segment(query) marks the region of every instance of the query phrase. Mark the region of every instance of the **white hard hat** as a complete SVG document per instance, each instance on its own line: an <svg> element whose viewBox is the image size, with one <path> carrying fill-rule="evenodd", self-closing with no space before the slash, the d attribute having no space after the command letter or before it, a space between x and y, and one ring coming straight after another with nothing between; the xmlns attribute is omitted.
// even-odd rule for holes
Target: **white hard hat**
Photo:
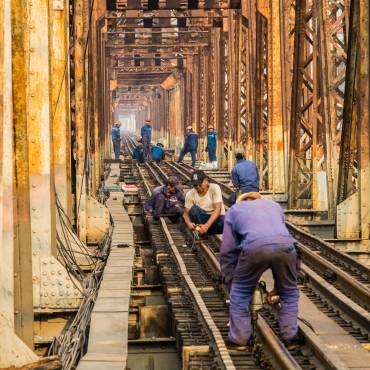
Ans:
<svg viewBox="0 0 370 370"><path fill-rule="evenodd" d="M189 126L186 127L186 130L192 130L193 127L189 125Z"/></svg>

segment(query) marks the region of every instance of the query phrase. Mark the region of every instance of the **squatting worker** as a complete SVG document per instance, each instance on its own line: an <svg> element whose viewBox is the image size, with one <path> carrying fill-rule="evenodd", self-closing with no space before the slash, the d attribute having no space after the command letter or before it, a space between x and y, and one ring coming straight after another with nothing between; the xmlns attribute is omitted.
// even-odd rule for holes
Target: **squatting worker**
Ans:
<svg viewBox="0 0 370 370"><path fill-rule="evenodd" d="M151 137L152 131L151 120L146 118L145 123L141 129L141 138L143 146L144 152L144 159L147 161L151 160L150 159L150 153Z"/></svg>
<svg viewBox="0 0 370 370"><path fill-rule="evenodd" d="M183 208L178 206L178 203L184 203L184 194L180 186L179 180L175 176L171 176L165 181L165 185L155 188L151 196L147 201L145 207L146 211L152 212L154 220L158 220L160 216L167 216L173 223L177 223L183 214Z"/></svg>
<svg viewBox="0 0 370 370"><path fill-rule="evenodd" d="M229 197L230 204L234 204L236 200L238 193L259 192L259 175L258 170L254 162L245 159L245 155L244 150L240 149L235 150L236 163L232 169L231 175L231 179L234 186L237 190L236 192L231 194L230 199Z"/></svg>
<svg viewBox="0 0 370 370"><path fill-rule="evenodd" d="M291 346L302 340L297 334L297 320L299 293L297 285L297 251L295 247L295 241L290 235L285 225L284 214L279 204L270 200L262 199L258 192L250 192L239 196L236 204L231 207L227 213L225 219L223 237L220 253L221 272L223 281L229 288L230 296L230 316L229 339L233 345L246 345L251 335L251 322L249 310L249 305L254 291L263 272L270 268L273 274L275 282L275 289L280 297L280 301L282 305L279 316L279 323L281 335L287 346Z"/></svg>
<svg viewBox="0 0 370 370"><path fill-rule="evenodd" d="M121 136L120 135L120 123L118 122L116 122L112 128L111 130L111 134L113 146L114 151L115 159L119 159L120 151Z"/></svg>
<svg viewBox="0 0 370 370"><path fill-rule="evenodd" d="M202 171L196 170L192 175L191 182L194 188L187 193L185 199L185 204L184 219L187 226L190 230L196 229L201 234L206 234L210 235L215 234L221 234L223 230L223 226L225 210L222 198L222 194L220 186L209 182L206 174Z"/></svg>
<svg viewBox="0 0 370 370"><path fill-rule="evenodd" d="M213 162L217 161L216 151L217 149L217 136L216 131L215 131L213 126L211 124L208 128L207 139L207 143L206 150L208 153L209 158L209 162Z"/></svg>
<svg viewBox="0 0 370 370"><path fill-rule="evenodd" d="M178 159L178 163L182 163L184 156L188 153L190 153L192 160L192 167L195 167L197 149L198 147L198 136L193 130L191 125L186 128L186 132L184 145L180 152L179 158Z"/></svg>
<svg viewBox="0 0 370 370"><path fill-rule="evenodd" d="M134 159L140 164L144 163L144 152L143 145L141 141L142 140L140 140L137 145L134 149L132 153L132 158Z"/></svg>
<svg viewBox="0 0 370 370"><path fill-rule="evenodd" d="M151 159L157 163L161 163L160 162L165 159L165 152L163 144L159 143L156 143L158 144L152 146L151 151Z"/></svg>

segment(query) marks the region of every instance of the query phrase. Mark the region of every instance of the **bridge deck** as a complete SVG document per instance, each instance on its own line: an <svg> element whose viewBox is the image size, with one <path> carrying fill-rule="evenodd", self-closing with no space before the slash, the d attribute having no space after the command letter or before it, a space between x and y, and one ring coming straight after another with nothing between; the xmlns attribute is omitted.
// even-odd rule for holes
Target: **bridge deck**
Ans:
<svg viewBox="0 0 370 370"><path fill-rule="evenodd" d="M91 318L91 327L89 336L88 351L79 363L78 370L86 370L105 369L110 370L125 369L127 360L128 326L128 317L132 274L135 252L133 245L133 228L129 217L122 204L124 193L112 192L106 203L114 222L111 251L105 268L103 278ZM111 172L106 185L113 184L119 177L119 164L111 164Z"/></svg>

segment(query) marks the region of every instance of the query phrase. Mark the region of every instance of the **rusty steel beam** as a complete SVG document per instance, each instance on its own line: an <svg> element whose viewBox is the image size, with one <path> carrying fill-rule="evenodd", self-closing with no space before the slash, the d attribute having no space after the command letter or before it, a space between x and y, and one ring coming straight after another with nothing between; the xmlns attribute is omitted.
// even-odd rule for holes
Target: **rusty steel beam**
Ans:
<svg viewBox="0 0 370 370"><path fill-rule="evenodd" d="M279 11L279 1L270 1L268 20L268 53L267 57L268 65L268 119L268 165L269 169L268 180L268 189L275 193L284 193L286 190L286 178L284 156L284 135L282 95L283 94L282 83L282 63L284 63L281 59L281 27Z"/></svg>
<svg viewBox="0 0 370 370"><path fill-rule="evenodd" d="M24 285L24 278L32 279L30 258L31 252L30 240L26 246L19 246L19 239L17 227L18 217L17 200L17 192L15 178L15 144L14 140L15 132L15 124L20 122L12 119L19 119L17 113L13 117L12 72L12 31L14 36L13 40L21 41L21 30L12 20L11 8L15 5L9 0L0 1L0 259L1 263L0 274L0 331L2 337L0 341L0 367L5 368L16 366L21 366L38 358L32 351L33 343L32 317L33 313L32 304L32 283L29 279ZM19 277L19 264L20 256L24 257L23 266L26 270ZM23 15L14 9L13 15ZM19 86L19 75L14 83ZM30 289L25 293L19 287ZM25 307L25 303L29 303L29 307ZM19 65L20 71L24 65ZM19 253L25 251L25 256ZM23 22L22 17L18 22ZM22 92L24 96L24 84ZM15 95L14 99L20 97ZM31 299L27 302L27 297Z"/></svg>
<svg viewBox="0 0 370 370"><path fill-rule="evenodd" d="M270 72L268 65L268 20L264 15L257 11L256 22L256 34L258 35L256 47L255 96L255 121L254 138L256 154L256 163L259 170L260 178L260 188L263 190L269 190L269 157L268 159L269 150L268 146L269 142L269 137L268 126L270 113L268 104L270 97L268 93L268 79Z"/></svg>
<svg viewBox="0 0 370 370"><path fill-rule="evenodd" d="M339 151L340 137L343 121L344 86L347 54L348 10L348 1L321 0L316 2L316 11L320 33L319 51L320 55L321 79L320 77L322 96L321 112L323 119L325 130L325 147L328 202L328 206L329 218L333 219L335 216L336 198L337 180L337 169L339 157Z"/></svg>
<svg viewBox="0 0 370 370"><path fill-rule="evenodd" d="M50 86L50 117L53 135L52 139L53 147L53 155L55 183L55 189L60 202L67 215L72 218L71 164L71 131L69 115L70 110L69 101L69 67L68 12L68 7L66 3L59 8L54 8L54 3L49 3L50 24L52 31L50 34L50 73L54 82Z"/></svg>
<svg viewBox="0 0 370 370"><path fill-rule="evenodd" d="M15 204L14 223L15 227L14 250L14 284L15 296L14 300L15 324L15 331L29 347L33 348L33 298L32 267L32 254L30 212L29 154L28 147L28 127L27 122L28 106L25 92L27 87L28 53L25 47L28 36L26 1L13 0L10 2L11 12L12 62L12 86L13 102L12 106L14 137L14 198Z"/></svg>
<svg viewBox="0 0 370 370"><path fill-rule="evenodd" d="M75 4L74 25L74 57L75 79L75 113L76 147L76 191L75 206L77 221L77 228L79 237L81 241L86 242L87 210L86 198L87 194L87 183L86 174L87 170L86 165L87 161L86 128L86 117L85 72L85 59L84 57L86 37L84 25L84 19L87 15L84 10L85 8L85 0L76 0Z"/></svg>
<svg viewBox="0 0 370 370"><path fill-rule="evenodd" d="M13 40L21 41L21 29L15 30L16 26L12 19L11 8L15 5L9 0L0 1L0 259L1 263L0 274L0 331L2 337L0 341L0 368L7 368L13 366L21 366L38 358L31 349L33 345L33 329L32 284L31 280L24 281L24 279L31 279L31 248L30 239L25 246L19 245L19 238L17 224L19 222L17 204L17 192L15 178L16 171L15 166L15 124L19 124L19 117L15 110L13 117L12 45L12 33L17 35ZM23 266L26 271L19 271L20 256L24 257ZM19 75L14 83L19 86ZM22 15L15 9L12 14ZM21 290L23 288L30 289L25 292ZM18 99L19 95L15 94L14 99ZM21 73L23 65L19 66ZM25 256L21 254L24 250ZM18 21L23 22L23 18ZM17 130L19 136L19 126Z"/></svg>
<svg viewBox="0 0 370 370"><path fill-rule="evenodd" d="M156 3L151 3L146 2L142 3L130 3L129 0L115 0L110 3L107 10L109 11L136 11L134 10L143 11L159 11L167 9L170 10L174 9L178 11L191 11L215 9L223 9L228 8L232 5L237 9L240 5L240 1L235 1L231 4L229 0L207 1L200 1L196 3L191 3L187 0L177 1L178 2L168 1L164 1Z"/></svg>
<svg viewBox="0 0 370 370"><path fill-rule="evenodd" d="M302 208L327 209L327 190L325 166L326 165L324 156L325 152L323 134L322 97L318 82L321 76L317 46L318 42L318 29L314 0L296 0L296 13L293 75L290 144L289 176L291 180L289 188L289 198L288 203L290 208Z"/></svg>
<svg viewBox="0 0 370 370"><path fill-rule="evenodd" d="M337 236L343 238L359 238L365 240L369 240L369 226L370 222L369 195L370 191L369 146L369 68L369 5L367 1L351 1L349 38L348 45L348 56L345 85L345 91L343 121L343 126L341 136L340 156L339 167L337 209Z"/></svg>

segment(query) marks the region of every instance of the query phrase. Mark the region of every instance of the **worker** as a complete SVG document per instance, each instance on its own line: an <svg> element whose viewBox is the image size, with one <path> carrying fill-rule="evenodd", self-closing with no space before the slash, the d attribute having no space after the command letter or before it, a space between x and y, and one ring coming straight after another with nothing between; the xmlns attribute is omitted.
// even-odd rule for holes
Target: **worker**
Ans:
<svg viewBox="0 0 370 370"><path fill-rule="evenodd" d="M232 182L237 191L230 195L229 200L230 205L234 204L236 200L238 194L241 194L249 192L259 192L259 175L258 170L254 162L245 159L244 150L238 148L235 152L236 160L237 162L232 169L231 175Z"/></svg>
<svg viewBox="0 0 370 370"><path fill-rule="evenodd" d="M120 151L121 136L120 135L120 124L121 123L117 122L113 125L111 132L111 134L113 146L114 151L115 159L119 159Z"/></svg>
<svg viewBox="0 0 370 370"><path fill-rule="evenodd" d="M144 151L144 159L148 161L150 160L150 155L151 135L152 131L151 120L146 118L145 123L141 129L141 137L143 145Z"/></svg>
<svg viewBox="0 0 370 370"><path fill-rule="evenodd" d="M223 236L220 252L220 260L222 281L228 287L230 295L230 317L229 334L230 346L242 350L247 343L251 335L251 319L248 307L255 289L261 276L267 269L271 268L275 282L275 289L280 297L281 307L279 318L280 333L287 346L291 349L295 345L301 344L302 340L297 333L297 323L299 292L297 285L298 252L295 247L295 241L290 235L285 225L283 210L278 203L270 200L262 199L258 192L249 192L239 196L236 204L231 207L225 217Z"/></svg>
<svg viewBox="0 0 370 370"><path fill-rule="evenodd" d="M142 140L140 140L137 145L134 149L132 153L132 158L134 159L140 164L144 163L144 152L143 145L141 141Z"/></svg>
<svg viewBox="0 0 370 370"><path fill-rule="evenodd" d="M151 151L151 159L157 163L161 163L160 162L165 159L165 152L163 144L159 143L155 144L157 145L152 146Z"/></svg>
<svg viewBox="0 0 370 370"><path fill-rule="evenodd" d="M174 223L178 223L184 211L183 208L178 206L178 203L184 203L184 194L180 187L180 183L176 176L171 176L165 181L165 185L155 188L150 198L146 201L145 209L153 214L153 218L156 222L161 216L167 216Z"/></svg>
<svg viewBox="0 0 370 370"><path fill-rule="evenodd" d="M198 136L193 130L191 125L186 128L186 132L184 145L181 151L178 159L178 163L182 163L184 156L188 153L190 153L192 160L192 167L196 166L195 165L196 159L196 154L198 146Z"/></svg>
<svg viewBox="0 0 370 370"><path fill-rule="evenodd" d="M206 175L203 171L198 170L193 172L191 179L191 183L194 188L187 192L185 200L185 204L184 219L187 226L190 230L196 230L199 234L204 235L221 234L223 230L223 221L225 212L225 208L223 202L221 189L218 184L210 183Z"/></svg>
<svg viewBox="0 0 370 370"><path fill-rule="evenodd" d="M213 126L211 124L208 128L207 141L206 151L208 152L209 160L210 163L218 161L217 160L216 152L217 148L217 136L216 131L215 131Z"/></svg>

